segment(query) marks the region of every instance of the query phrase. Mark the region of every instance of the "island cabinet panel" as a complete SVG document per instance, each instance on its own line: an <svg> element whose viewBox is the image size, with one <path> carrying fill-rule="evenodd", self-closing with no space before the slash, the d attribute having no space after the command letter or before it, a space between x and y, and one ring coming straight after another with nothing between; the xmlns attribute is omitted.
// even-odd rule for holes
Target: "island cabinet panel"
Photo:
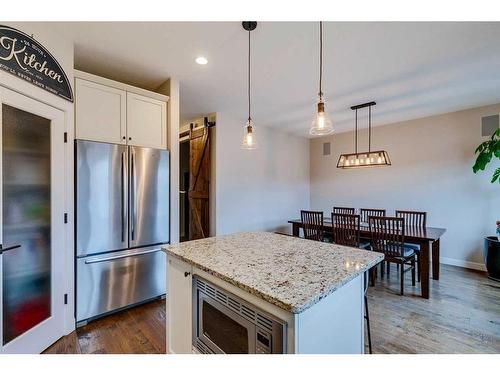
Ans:
<svg viewBox="0 0 500 375"><path fill-rule="evenodd" d="M364 298L363 275L361 274L351 281L295 317L295 346L297 354L360 354L364 353Z"/></svg>
<svg viewBox="0 0 500 375"><path fill-rule="evenodd" d="M167 353L176 354L184 354L192 352L192 267L186 263L178 260L168 255L167 282Z"/></svg>
<svg viewBox="0 0 500 375"><path fill-rule="evenodd" d="M166 148L167 137L166 134L166 103L161 101L157 100L133 93L127 93L127 128L128 144L130 145L157 148Z"/></svg>
<svg viewBox="0 0 500 375"><path fill-rule="evenodd" d="M76 138L80 139L113 143L118 144L126 144L126 92L122 90L81 79L76 79Z"/></svg>

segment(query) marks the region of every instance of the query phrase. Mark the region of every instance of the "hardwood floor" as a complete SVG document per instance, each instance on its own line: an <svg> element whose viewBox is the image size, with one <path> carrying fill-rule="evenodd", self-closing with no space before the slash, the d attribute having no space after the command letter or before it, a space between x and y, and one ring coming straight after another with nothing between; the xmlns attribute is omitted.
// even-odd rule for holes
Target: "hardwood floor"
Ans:
<svg viewBox="0 0 500 375"><path fill-rule="evenodd" d="M44 352L48 354L103 354L107 353L114 354L158 354L166 352L165 313L165 300L157 300L152 302L102 318L76 330L69 335L62 338L55 343Z"/></svg>
<svg viewBox="0 0 500 375"><path fill-rule="evenodd" d="M378 278L375 286L368 289L368 300L370 311L373 353L500 353L500 283L487 278L484 273L441 264L440 281L430 280L430 297L427 301L419 296L419 282L415 287L411 287L411 275L407 272L405 282L405 296L399 296L399 277L393 264L389 280Z"/></svg>
<svg viewBox="0 0 500 375"><path fill-rule="evenodd" d="M374 353L500 353L500 283L487 279L484 273L467 270L451 266L442 266L440 281L430 280L430 299L426 300L420 297L419 284L413 288L409 279L405 286L405 295L400 297L398 276L394 264L389 278L377 279L375 287L369 287L368 293L373 349ZM148 304L94 321L61 339L45 351L45 353L165 353L165 301L156 301ZM411 278L407 272L406 277Z"/></svg>

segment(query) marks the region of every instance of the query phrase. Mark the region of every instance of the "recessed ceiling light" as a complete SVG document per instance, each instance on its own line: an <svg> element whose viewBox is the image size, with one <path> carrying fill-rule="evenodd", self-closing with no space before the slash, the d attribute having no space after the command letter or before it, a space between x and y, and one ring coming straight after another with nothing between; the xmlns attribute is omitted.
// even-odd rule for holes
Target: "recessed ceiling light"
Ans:
<svg viewBox="0 0 500 375"><path fill-rule="evenodd" d="M196 63L201 65L205 65L209 62L208 61L205 57L200 56L195 59Z"/></svg>

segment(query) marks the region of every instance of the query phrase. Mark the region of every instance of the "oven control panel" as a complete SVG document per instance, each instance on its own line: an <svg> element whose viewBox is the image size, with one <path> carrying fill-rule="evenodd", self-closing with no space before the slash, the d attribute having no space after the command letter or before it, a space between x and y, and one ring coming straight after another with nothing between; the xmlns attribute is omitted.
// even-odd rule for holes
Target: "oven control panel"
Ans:
<svg viewBox="0 0 500 375"><path fill-rule="evenodd" d="M257 328L256 333L256 354L268 354L272 353L272 338L271 334L263 330Z"/></svg>

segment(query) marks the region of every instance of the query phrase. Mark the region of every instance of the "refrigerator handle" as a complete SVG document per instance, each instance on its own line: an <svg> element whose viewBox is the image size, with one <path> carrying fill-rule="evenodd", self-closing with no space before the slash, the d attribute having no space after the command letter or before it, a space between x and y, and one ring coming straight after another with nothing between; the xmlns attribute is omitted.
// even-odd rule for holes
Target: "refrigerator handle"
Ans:
<svg viewBox="0 0 500 375"><path fill-rule="evenodd" d="M132 147L131 150L131 188L131 226L131 241L135 240L136 218L137 212L136 205L137 207L136 197L137 189L136 172L135 153Z"/></svg>
<svg viewBox="0 0 500 375"><path fill-rule="evenodd" d="M125 190L127 182L126 177L126 152L123 151L121 161L121 218L122 222L121 229L121 238L122 242L126 241L125 235L126 231L127 220L126 215L127 199Z"/></svg>

